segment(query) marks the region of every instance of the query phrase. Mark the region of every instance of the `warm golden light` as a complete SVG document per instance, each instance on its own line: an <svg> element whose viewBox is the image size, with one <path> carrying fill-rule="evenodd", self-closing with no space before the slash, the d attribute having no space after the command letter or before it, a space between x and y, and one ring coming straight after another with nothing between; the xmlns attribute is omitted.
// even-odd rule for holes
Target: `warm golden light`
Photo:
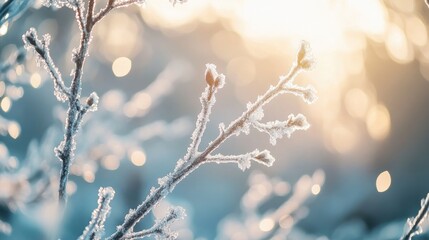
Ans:
<svg viewBox="0 0 429 240"><path fill-rule="evenodd" d="M251 59L244 57L233 58L228 64L227 69L227 75L234 80L234 83L239 86L243 86L248 84L252 82L255 78L256 72L256 68L253 62Z"/></svg>
<svg viewBox="0 0 429 240"><path fill-rule="evenodd" d="M41 84L41 78L40 74L36 73L32 74L32 75L30 79L30 83L33 88L39 88Z"/></svg>
<svg viewBox="0 0 429 240"><path fill-rule="evenodd" d="M144 92L140 92L134 96L133 102L136 104L137 108L141 110L145 110L149 108L152 104L152 97L148 94Z"/></svg>
<svg viewBox="0 0 429 240"><path fill-rule="evenodd" d="M83 178L86 182L90 183L94 182L95 178L95 176L93 172L89 170L86 170L83 174Z"/></svg>
<svg viewBox="0 0 429 240"><path fill-rule="evenodd" d="M124 97L125 97L123 93L121 91L115 90L110 90L103 95L101 99L101 105L102 105L104 109L114 112L115 111L119 111L122 107L125 100Z"/></svg>
<svg viewBox="0 0 429 240"><path fill-rule="evenodd" d="M428 35L427 29L424 22L417 16L411 16L406 20L405 24L406 34L412 43L416 45L421 47L427 45Z"/></svg>
<svg viewBox="0 0 429 240"><path fill-rule="evenodd" d="M22 75L23 71L23 67L20 65L18 65L15 70L17 75L19 76Z"/></svg>
<svg viewBox="0 0 429 240"><path fill-rule="evenodd" d="M10 98L9 97L5 97L1 100L0 105L1 109L5 112L8 112L10 110L12 103Z"/></svg>
<svg viewBox="0 0 429 240"><path fill-rule="evenodd" d="M146 155L143 151L139 150L136 150L131 153L131 161L134 165L139 166L143 166L145 164L146 160Z"/></svg>
<svg viewBox="0 0 429 240"><path fill-rule="evenodd" d="M342 153L346 153L354 149L358 141L358 137L355 132L351 128L344 125L338 124L331 130L331 137L332 145L337 152Z"/></svg>
<svg viewBox="0 0 429 240"><path fill-rule="evenodd" d="M355 88L348 91L345 97L345 106L347 111L351 116L361 118L365 118L368 110L369 104L369 99L365 92L363 90Z"/></svg>
<svg viewBox="0 0 429 240"><path fill-rule="evenodd" d="M68 195L71 195L75 193L77 189L77 187L76 183L72 181L68 181L67 188L66 186L66 191Z"/></svg>
<svg viewBox="0 0 429 240"><path fill-rule="evenodd" d="M383 171L385 172L380 173L377 178L376 181L376 187L378 192L384 192L386 191L390 188L391 184L391 176L389 172L387 171Z"/></svg>
<svg viewBox="0 0 429 240"><path fill-rule="evenodd" d="M116 14L112 14L107 18L103 19L103 21L95 30L95 35L97 43L94 47L98 48L97 54L101 54L107 59L111 61L119 57L124 56L131 58L140 52L141 46L144 42L141 33L144 28L140 27L132 15L121 12L117 12Z"/></svg>
<svg viewBox="0 0 429 240"><path fill-rule="evenodd" d="M8 134L14 139L18 138L20 134L21 130L21 129L18 123L14 122L11 122L8 126Z"/></svg>
<svg viewBox="0 0 429 240"><path fill-rule="evenodd" d="M319 194L321 190L321 186L319 184L315 184L311 187L311 191L313 195L317 195Z"/></svg>
<svg viewBox="0 0 429 240"><path fill-rule="evenodd" d="M265 218L260 221L259 226L260 230L264 232L268 232L271 231L274 227L275 223L273 219L269 218Z"/></svg>
<svg viewBox="0 0 429 240"><path fill-rule="evenodd" d="M388 110L387 109L384 105L378 104L380 105L373 106L369 111L366 120L367 128L368 132L373 139L377 140L381 140L385 138L386 138L390 131L391 125L390 115Z"/></svg>
<svg viewBox="0 0 429 240"><path fill-rule="evenodd" d="M393 60L399 63L407 63L413 60L414 56L412 50L404 32L400 27L395 24L391 24L387 33L386 46L387 51Z"/></svg>
<svg viewBox="0 0 429 240"><path fill-rule="evenodd" d="M102 164L107 170L111 170L112 171L118 169L120 164L120 161L117 156L113 155L108 155L102 159Z"/></svg>
<svg viewBox="0 0 429 240"><path fill-rule="evenodd" d="M132 66L132 63L130 59L126 57L120 57L115 60L112 65L112 70L115 76L118 77L123 77L127 75L130 71Z"/></svg>

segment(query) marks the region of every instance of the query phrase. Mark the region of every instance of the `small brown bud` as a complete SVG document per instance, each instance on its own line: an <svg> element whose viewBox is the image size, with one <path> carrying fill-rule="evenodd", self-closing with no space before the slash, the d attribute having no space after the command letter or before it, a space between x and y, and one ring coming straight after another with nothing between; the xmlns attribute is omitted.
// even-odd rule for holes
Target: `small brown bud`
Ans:
<svg viewBox="0 0 429 240"><path fill-rule="evenodd" d="M94 99L92 98L87 98L86 103L88 106L92 106L94 103Z"/></svg>
<svg viewBox="0 0 429 240"><path fill-rule="evenodd" d="M88 110L91 111L96 111L98 106L99 99L98 95L94 92L93 93L92 92L88 98L87 97L86 103L89 108Z"/></svg>
<svg viewBox="0 0 429 240"><path fill-rule="evenodd" d="M313 61L311 50L308 42L302 40L300 48L297 54L297 65L303 69L308 70L312 68L315 64L314 59Z"/></svg>
<svg viewBox="0 0 429 240"><path fill-rule="evenodd" d="M213 86L215 84L217 76L218 75L216 70L216 66L212 64L206 64L206 66L205 79L207 83L209 86Z"/></svg>
<svg viewBox="0 0 429 240"><path fill-rule="evenodd" d="M225 80L225 76L223 74L219 74L216 69L216 66L213 64L206 64L206 66L205 79L208 85L211 86L218 88L222 88L224 84Z"/></svg>

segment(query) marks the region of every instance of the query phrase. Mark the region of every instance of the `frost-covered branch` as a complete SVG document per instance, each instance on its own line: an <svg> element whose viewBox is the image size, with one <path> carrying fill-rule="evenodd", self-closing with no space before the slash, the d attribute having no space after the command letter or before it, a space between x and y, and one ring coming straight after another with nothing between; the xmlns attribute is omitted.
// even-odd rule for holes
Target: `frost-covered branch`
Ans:
<svg viewBox="0 0 429 240"><path fill-rule="evenodd" d="M286 121L278 121L278 120L265 123L262 123L256 120L252 122L252 126L261 132L266 132L270 137L270 143L274 146L276 143L277 139L281 139L285 135L289 138L293 132L297 130L306 130L310 127L305 117L301 113L295 116L291 113Z"/></svg>
<svg viewBox="0 0 429 240"><path fill-rule="evenodd" d="M218 74L214 65L207 64L206 77L207 86L201 97L202 111L198 117L195 130L191 140L192 140L184 159L179 160L174 170L166 176L158 180L159 186L151 189L150 193L146 198L135 210L131 210L127 215L122 225L118 227L116 232L107 239L114 240L124 239L124 236L131 234L134 226L145 216L149 213L158 202L169 194L174 189L177 184L202 164L215 161L210 161L211 153L230 137L234 135L238 135L242 132L249 133L250 127L263 118L263 107L267 104L274 98L289 91L285 90L294 83L292 82L300 71L312 68L313 63L307 42L303 42L297 56L297 58L291 70L287 76L281 78L276 86L271 86L265 94L257 98L256 102L248 104L247 109L240 117L230 123L227 128L223 123L219 126L220 132L218 136L202 151L197 150L207 122L213 104L212 99L214 93L224 85L222 75ZM304 123L301 118L301 121L291 121L289 128L303 129ZM256 155L249 154L245 159L239 166L244 169L248 167L251 157ZM231 156L231 161L217 161L218 163L225 162L237 161L238 158L243 159L243 155ZM270 157L267 162L272 162L272 157Z"/></svg>
<svg viewBox="0 0 429 240"><path fill-rule="evenodd" d="M406 225L404 234L401 239L402 240L408 240L412 239L415 235L419 235L422 231L421 225L427 218L429 210L429 194L427 194L426 198L422 199L421 202L421 207L418 212L416 216L408 219Z"/></svg>
<svg viewBox="0 0 429 240"><path fill-rule="evenodd" d="M187 154L185 158L186 161L190 160L195 154L198 148L207 125L212 108L216 101L215 96L217 90L223 87L225 80L225 76L222 74L218 74L216 70L216 66L212 64L206 64L205 80L207 84L206 88L201 97L200 100L202 104L202 109L197 119L196 123L196 127L192 135L192 141L188 149Z"/></svg>
<svg viewBox="0 0 429 240"><path fill-rule="evenodd" d="M65 85L59 70L55 65L50 53L49 45L50 43L50 35L46 33L40 41L37 32L34 28L29 29L23 36L23 40L27 49L33 49L38 56L37 60L40 65L41 62L46 70L47 70L54 82L54 93L59 101L64 102L70 98L70 91Z"/></svg>
<svg viewBox="0 0 429 240"><path fill-rule="evenodd" d="M137 232L132 233L127 235L123 238L130 240L136 239L140 239L146 237L155 236L159 239L172 240L176 239L178 235L176 232L172 232L169 227L174 221L182 219L186 216L184 208L179 207L173 207L168 210L167 215L163 218L155 223L151 228Z"/></svg>
<svg viewBox="0 0 429 240"><path fill-rule="evenodd" d="M98 195L98 207L93 211L91 219L88 226L85 229L83 233L79 238L79 240L97 240L101 239L101 238L104 233L104 224L107 217L110 212L111 208L109 204L112 199L113 199L115 192L112 188L109 187L105 188L100 188Z"/></svg>
<svg viewBox="0 0 429 240"><path fill-rule="evenodd" d="M144 4L145 0L108 0L108 1L105 7L103 8L96 14L95 15L93 19L93 22L96 23L106 16L111 10L118 8L126 7L133 4L141 5Z"/></svg>
<svg viewBox="0 0 429 240"><path fill-rule="evenodd" d="M55 150L57 157L61 160L62 164L60 175L59 201L65 205L67 199L66 190L70 166L73 160L76 146L75 136L79 129L82 120L85 114L89 111L94 111L97 109L98 97L96 93L91 93L85 104L80 102L82 87L83 68L88 54L89 47L92 37L92 30L96 23L102 19L109 11L115 8L124 7L136 3L142 3L142 0L109 0L106 7L96 14L94 12L96 0L89 0L85 6L84 2L79 0L45 0L45 6L67 7L71 9L75 12L76 18L81 31L80 44L78 48L73 50L72 57L75 67L72 71L70 87L66 87L59 70L55 65L50 55L49 47L50 37L47 33L40 40L35 30L31 29L22 36L27 48L32 48L38 56L38 58L43 64L50 74L54 82L54 92L57 99L63 102L68 101L68 108L65 127L64 139Z"/></svg>
<svg viewBox="0 0 429 240"><path fill-rule="evenodd" d="M214 162L219 164L222 163L237 163L239 168L243 171L250 168L251 166L251 161L254 161L258 163L262 164L266 166L271 167L275 160L268 150L259 151L258 149L257 149L252 152L244 154L238 155L227 155L217 154L212 156L208 156L207 158L207 162Z"/></svg>

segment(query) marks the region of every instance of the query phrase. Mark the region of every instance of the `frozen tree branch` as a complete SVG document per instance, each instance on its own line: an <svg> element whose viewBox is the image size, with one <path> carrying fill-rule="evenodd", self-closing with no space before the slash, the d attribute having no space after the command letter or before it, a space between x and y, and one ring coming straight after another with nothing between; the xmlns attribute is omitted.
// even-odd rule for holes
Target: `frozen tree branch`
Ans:
<svg viewBox="0 0 429 240"><path fill-rule="evenodd" d="M102 9L96 14L95 15L93 19L93 22L96 23L98 22L103 18L112 10L118 8L126 7L133 4L142 5L146 1L142 0L108 0L108 1L105 7Z"/></svg>
<svg viewBox="0 0 429 240"><path fill-rule="evenodd" d="M100 20L111 10L120 7L124 7L136 3L142 3L142 0L131 0L127 1L121 0L109 0L106 7L98 14L94 16L94 12L96 0L89 0L85 9L84 2L79 0L46 0L45 5L49 6L53 5L57 7L61 7L65 6L71 9L75 12L76 18L81 31L80 44L78 48L73 50L72 57L75 67L72 71L70 87L66 87L59 70L55 65L50 55L49 46L50 36L45 34L41 40L38 38L37 33L33 28L22 36L27 48L32 48L43 63L54 81L54 92L57 99L63 102L68 101L68 108L65 126L64 140L60 144L55 150L57 157L61 160L62 164L60 175L59 198L60 203L65 205L67 200L66 189L69 173L70 166L73 160L76 146L75 137L78 131L84 115L89 111L94 111L97 109L98 97L96 93L92 93L88 98L85 104L80 103L80 97L82 89L82 85L83 69L92 37L92 30L95 24Z"/></svg>
<svg viewBox="0 0 429 240"><path fill-rule="evenodd" d="M106 188L100 188L98 195L98 207L93 211L91 219L88 226L85 229L83 233L79 238L79 240L100 240L104 232L104 223L111 209L110 202L113 198L115 193L113 189L109 187Z"/></svg>
<svg viewBox="0 0 429 240"><path fill-rule="evenodd" d="M220 124L220 133L203 151L199 152L198 149L200 141L205 129L214 99L214 93L224 85L224 77L216 72L215 66L208 63L205 78L207 86L201 97L202 110L197 120L196 127L191 139L191 143L183 160L179 160L174 170L166 176L158 180L159 186L156 188L152 188L149 194L146 198L135 210L131 210L127 215L122 225L118 227L116 232L111 235L108 239L113 240L119 240L132 233L133 227L145 216L150 212L157 203L171 192L179 182L204 163L213 162L213 158L209 155L231 136L238 135L242 132L249 133L249 128L254 122L259 121L263 118L263 107L276 97L287 92L285 90L293 81L299 72L310 69L314 63L310 55L308 44L303 42L297 56L295 63L287 76L281 77L276 87L272 86L261 96L253 103L248 104L247 110L242 115L232 122L225 128L224 124ZM257 152L234 156L227 157L219 155L218 162L239 162L239 168L246 169L251 159L257 157L267 165L272 162L272 157L264 151L264 155L270 157L266 158L259 158L261 156ZM305 129L308 124L301 117L297 119L293 117L289 119L290 124L299 129Z"/></svg>
<svg viewBox="0 0 429 240"><path fill-rule="evenodd" d="M215 94L219 88L222 88L224 84L225 78L224 74L218 74L216 70L216 66L212 64L206 64L206 70L205 77L207 84L207 86L200 99L202 105L202 109L200 113L196 122L196 127L192 135L192 141L188 149L187 155L185 157L186 161L190 160L195 154L198 148L205 130L211 113L211 110L216 101Z"/></svg>
<svg viewBox="0 0 429 240"><path fill-rule="evenodd" d="M212 156L207 156L207 162L212 162L220 164L221 163L237 163L239 168L243 171L250 168L251 166L251 161L254 161L258 163L262 164L266 166L271 167L275 160L268 150L259 151L258 149L257 149L252 152L244 154L238 155L228 155L226 156L221 154L217 154Z"/></svg>
<svg viewBox="0 0 429 240"><path fill-rule="evenodd" d="M154 236L158 239L163 239L170 240L176 239L178 235L176 232L172 232L168 227L176 220L182 219L186 216L184 208L179 207L169 208L167 215L163 218L155 223L151 228L137 232L132 233L125 236L124 238L130 240L136 239L140 239L146 237Z"/></svg>
<svg viewBox="0 0 429 240"><path fill-rule="evenodd" d="M412 239L415 235L419 235L422 231L421 225L426 219L428 215L429 209L429 194L427 194L426 198L422 199L421 202L421 207L416 216L407 220L405 233L404 234L401 239L402 240L408 240Z"/></svg>
<svg viewBox="0 0 429 240"><path fill-rule="evenodd" d="M42 40L39 39L37 32L34 28L32 28L23 35L23 40L27 49L33 49L38 57L38 63L42 63L45 68L51 76L54 82L54 93L59 101L64 102L70 98L70 91L65 85L59 70L55 65L50 54L49 45L50 41L50 37L48 34L44 35Z"/></svg>
<svg viewBox="0 0 429 240"><path fill-rule="evenodd" d="M272 122L262 123L256 120L252 122L252 126L261 132L266 132L270 137L270 143L275 146L277 139L282 138L285 134L288 138L296 130L304 130L308 129L310 125L308 123L306 119L301 113L295 116L291 113L286 121L279 121L277 120Z"/></svg>

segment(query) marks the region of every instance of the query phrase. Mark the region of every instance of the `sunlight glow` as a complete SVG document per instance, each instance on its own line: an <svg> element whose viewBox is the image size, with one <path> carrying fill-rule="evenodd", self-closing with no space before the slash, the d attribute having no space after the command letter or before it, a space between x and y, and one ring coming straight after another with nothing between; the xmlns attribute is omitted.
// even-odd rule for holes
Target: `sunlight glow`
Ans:
<svg viewBox="0 0 429 240"><path fill-rule="evenodd" d="M371 108L368 113L366 120L367 128L368 132L373 139L377 140L381 140L385 138L386 138L390 131L391 125L390 115L388 110L387 109L384 105L379 104Z"/></svg>
<svg viewBox="0 0 429 240"><path fill-rule="evenodd" d="M387 34L386 45L387 52L388 52L392 59L399 63L407 63L413 60L414 56L412 50L404 32L400 27L395 24L391 24L391 26L390 26Z"/></svg>
<svg viewBox="0 0 429 240"><path fill-rule="evenodd" d="M391 176L389 172L387 171L383 171L385 172L380 173L377 178L376 181L376 185L377 191L381 193L386 191L390 188L391 184Z"/></svg>
<svg viewBox="0 0 429 240"><path fill-rule="evenodd" d="M143 166L145 164L146 160L146 155L143 151L139 150L136 150L132 152L130 158L132 163L136 166Z"/></svg>
<svg viewBox="0 0 429 240"><path fill-rule="evenodd" d="M271 231L274 227L275 223L273 219L269 218L265 218L260 221L259 226L260 230L264 232L268 232Z"/></svg>
<svg viewBox="0 0 429 240"><path fill-rule="evenodd" d="M354 148L357 144L358 141L357 136L353 129L348 126L341 124L337 123L335 127L331 130L331 138L332 144L335 150L340 153L345 153L349 152L354 149Z"/></svg>
<svg viewBox="0 0 429 240"><path fill-rule="evenodd" d="M115 170L119 168L120 163L120 159L115 155L108 155L102 159L102 165L108 170L114 171Z"/></svg>
<svg viewBox="0 0 429 240"><path fill-rule="evenodd" d="M0 105L1 109L5 112L8 112L10 110L12 103L10 98L9 97L5 97L1 100Z"/></svg>
<svg viewBox="0 0 429 240"><path fill-rule="evenodd" d="M315 184L311 187L311 191L313 195L317 195L319 194L321 190L321 186L319 184Z"/></svg>
<svg viewBox="0 0 429 240"><path fill-rule="evenodd" d="M13 139L17 139L19 136L21 132L21 129L18 123L14 122L11 122L8 126L8 133Z"/></svg>
<svg viewBox="0 0 429 240"><path fill-rule="evenodd" d="M132 66L132 63L130 59L125 57L120 57L115 60L112 65L112 70L115 76L118 77L123 77L127 75L130 71Z"/></svg>
<svg viewBox="0 0 429 240"><path fill-rule="evenodd" d="M95 179L95 176L93 171L87 170L83 173L83 178L86 182L91 183L93 183Z"/></svg>
<svg viewBox="0 0 429 240"><path fill-rule="evenodd" d="M34 73L31 75L30 82L31 86L34 88L39 88L41 84L41 78L40 74L36 73Z"/></svg>
<svg viewBox="0 0 429 240"><path fill-rule="evenodd" d="M317 118L322 126L327 147L335 152L346 153L358 146L368 136L361 136L355 133L361 132L362 123L366 124L370 137L379 140L386 138L390 129L390 117L388 111L383 111L378 107L377 92L367 73L368 59L368 45L373 45L377 55L382 58L388 58L400 64L408 63L419 57L422 72L429 80L429 56L428 33L425 18L417 13L417 1L389 0L388 2L380 0L348 0L340 1L322 0L318 1L306 0L295 1L291 0L267 0L262 2L257 0L241 0L237 1L219 0L214 4L207 0L202 0L195 4L177 6L180 12L162 1L147 3L151 10L141 9L141 15L150 26L158 28L167 35L186 33L197 29L198 23L215 23L224 27L213 27L214 31L209 33L207 47L219 58L226 62L226 72L236 86L235 94L239 100L245 102L247 94L257 88L261 77L265 80L267 69L278 69L279 73L291 59L298 43L304 39L310 43L317 61L317 69L307 74L306 78L319 80L315 84L319 92L319 108L310 110L313 118ZM127 106L125 111L127 116L135 116L137 112L136 106Z"/></svg>
<svg viewBox="0 0 429 240"><path fill-rule="evenodd" d="M406 33L407 37L409 38L412 43L416 45L421 47L427 45L428 35L427 29L424 22L423 23L422 19L416 16L411 16L405 21Z"/></svg>

